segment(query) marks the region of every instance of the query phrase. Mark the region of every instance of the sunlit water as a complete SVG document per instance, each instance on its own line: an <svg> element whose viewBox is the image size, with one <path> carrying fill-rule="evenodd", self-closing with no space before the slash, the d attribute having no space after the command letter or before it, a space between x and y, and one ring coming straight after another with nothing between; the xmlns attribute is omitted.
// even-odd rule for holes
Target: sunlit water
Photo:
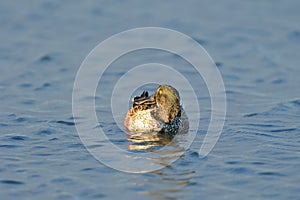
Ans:
<svg viewBox="0 0 300 200"><path fill-rule="evenodd" d="M25 2L1 1L0 6L1 38L0 55L1 68L0 75L0 199L140 199L292 199L299 199L300 130L299 49L300 48L299 1L277 2L246 2L232 1L207 3L189 2L156 3L146 2L131 3L123 1L114 4L109 1L104 2L80 1L76 2L44 1ZM111 35L127 29L141 26L160 26L175 29L191 36L204 46L216 62L224 80L228 103L226 122L221 136L213 151L205 158L199 157L198 152L206 132L210 116L210 105L208 92L202 79L197 90L201 114L197 135L192 145L178 160L166 167L152 173L138 174L123 173L107 167L96 160L84 147L76 131L72 111L72 91L74 79L81 62L93 47ZM154 61L188 70L188 65L177 57L164 52L145 50L133 53L116 61L104 80L96 95L96 110L100 126L105 129L112 142L121 148L142 153L148 149L159 148L165 143L143 143L139 143L139 138L130 138L116 126L109 112L108 100L101 87L111 90L109 81L115 81L124 73L119 66L143 64ZM184 140L184 136L178 136L168 148L179 151L176 144ZM199 77L187 70L183 74L190 77L190 81L199 81ZM188 91L182 91L180 96L186 96ZM121 114L117 116L120 120L125 114Z"/></svg>

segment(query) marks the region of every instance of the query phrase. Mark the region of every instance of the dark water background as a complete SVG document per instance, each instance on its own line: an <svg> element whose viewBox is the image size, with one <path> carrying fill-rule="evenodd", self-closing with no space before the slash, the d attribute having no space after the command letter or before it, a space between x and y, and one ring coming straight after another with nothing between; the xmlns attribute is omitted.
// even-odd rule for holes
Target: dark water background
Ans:
<svg viewBox="0 0 300 200"><path fill-rule="evenodd" d="M9 199L172 199L299 199L300 194L299 182L300 146L300 78L299 56L300 48L300 5L299 1L180 1L151 2L147 1L7 1L0 1L0 137L0 199ZM203 45L216 62L224 80L227 96L228 110L224 130L219 141L208 157L202 159L197 156L208 121L205 117L209 109L204 106L199 135L184 156L168 167L152 173L142 174L127 174L108 168L101 164L90 155L80 141L73 122L71 101L73 84L77 70L85 57L99 42L114 34L132 28L144 26L158 26L174 29L189 35ZM122 137L119 142L128 143Z"/></svg>

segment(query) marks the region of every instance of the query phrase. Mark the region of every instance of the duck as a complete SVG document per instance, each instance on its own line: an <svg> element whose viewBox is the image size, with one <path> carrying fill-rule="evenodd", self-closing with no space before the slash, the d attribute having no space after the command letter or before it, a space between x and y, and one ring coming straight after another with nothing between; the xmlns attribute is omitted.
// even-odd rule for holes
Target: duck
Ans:
<svg viewBox="0 0 300 200"><path fill-rule="evenodd" d="M124 125L126 129L130 132L147 132L170 133L187 132L189 127L188 118L180 102L180 98L179 93L175 88L169 85L163 84L158 87L155 92L151 96L146 90L139 96L134 97L133 100L132 106L127 113L124 121Z"/></svg>

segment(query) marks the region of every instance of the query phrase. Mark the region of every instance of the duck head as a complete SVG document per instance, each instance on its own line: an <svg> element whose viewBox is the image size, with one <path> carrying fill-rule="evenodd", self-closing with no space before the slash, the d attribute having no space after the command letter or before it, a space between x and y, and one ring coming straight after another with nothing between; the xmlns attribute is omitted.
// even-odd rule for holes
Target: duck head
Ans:
<svg viewBox="0 0 300 200"><path fill-rule="evenodd" d="M139 97L135 97L133 103L133 107L142 107L145 109L153 109L153 113L155 117L162 121L166 123L168 123L172 122L178 113L180 109L180 97L178 91L173 87L169 85L160 85L157 89L153 95L149 96L148 94L149 93L144 91Z"/></svg>

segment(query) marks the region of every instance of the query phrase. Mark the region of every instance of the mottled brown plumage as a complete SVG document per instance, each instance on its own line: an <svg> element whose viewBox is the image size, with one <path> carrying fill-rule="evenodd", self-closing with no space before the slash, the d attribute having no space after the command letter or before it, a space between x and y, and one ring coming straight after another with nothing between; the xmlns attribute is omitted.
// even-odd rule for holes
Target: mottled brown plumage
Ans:
<svg viewBox="0 0 300 200"><path fill-rule="evenodd" d="M169 85L160 85L154 94L150 96L145 91L139 96L134 98L133 105L131 109L127 113L124 123L125 127L130 131L160 131L169 132L167 131L177 132L180 127L185 126L188 130L188 122L187 117L183 109L180 105L180 97L178 91L173 87Z"/></svg>

